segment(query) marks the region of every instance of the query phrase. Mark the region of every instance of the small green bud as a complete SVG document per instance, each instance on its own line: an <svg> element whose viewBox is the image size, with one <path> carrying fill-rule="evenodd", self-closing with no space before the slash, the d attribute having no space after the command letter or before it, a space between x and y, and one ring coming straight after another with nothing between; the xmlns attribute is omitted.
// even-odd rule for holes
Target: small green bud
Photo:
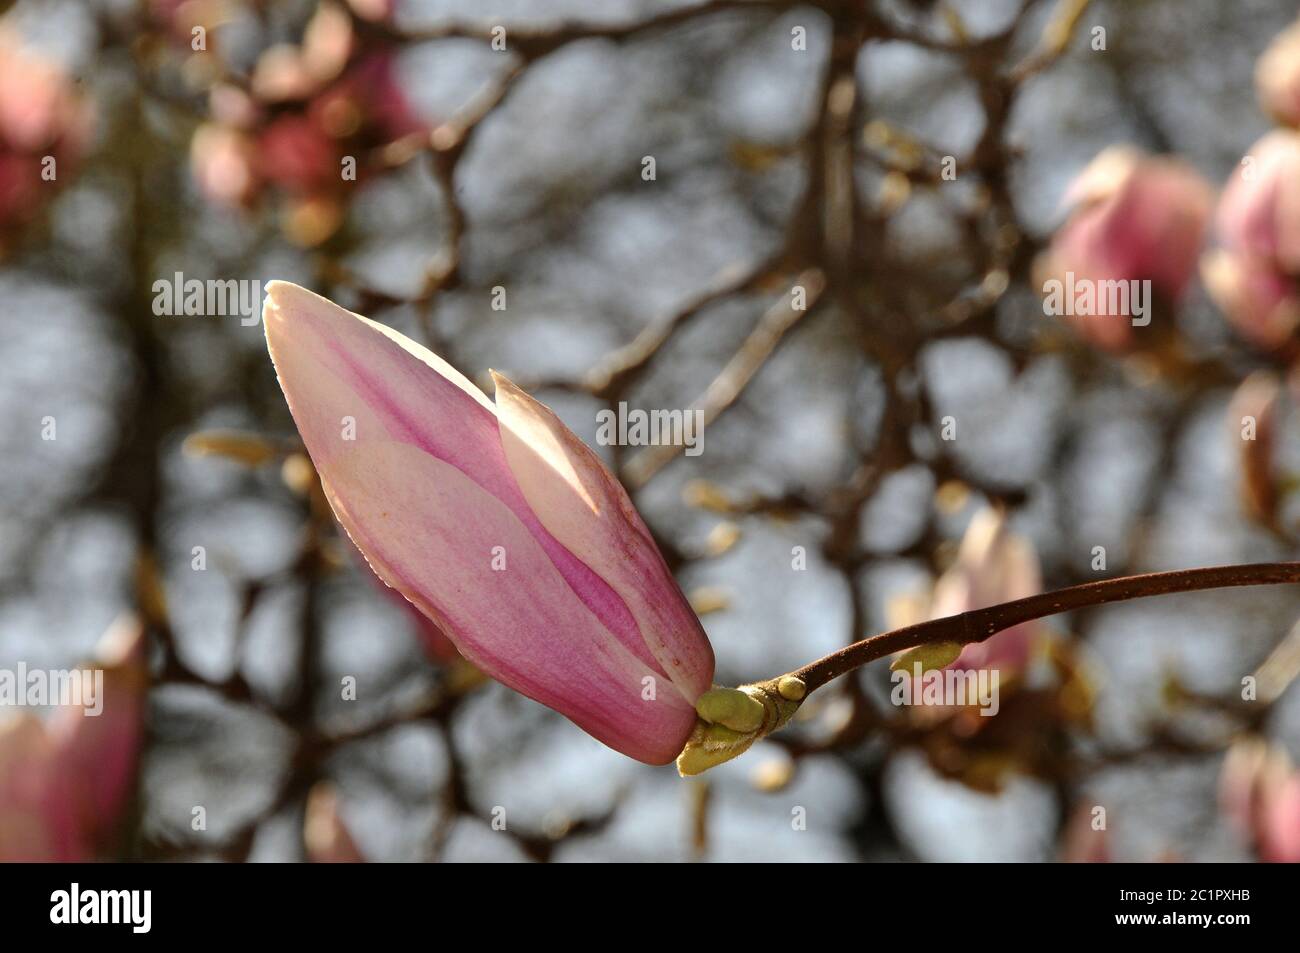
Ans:
<svg viewBox="0 0 1300 953"><path fill-rule="evenodd" d="M697 724L676 762L680 775L684 777L698 775L709 769L732 759L745 752L757 738L755 734L736 731L720 724L707 724L702 722Z"/></svg>
<svg viewBox="0 0 1300 953"><path fill-rule="evenodd" d="M945 668L959 657L964 646L957 642L940 642L917 646L904 652L891 665L891 670L895 671L902 670L910 673L919 661L923 672Z"/></svg>
<svg viewBox="0 0 1300 953"><path fill-rule="evenodd" d="M695 703L696 712L704 721L725 726L738 732L753 732L763 725L765 709L762 703L742 690L730 688L714 688L702 694Z"/></svg>
<svg viewBox="0 0 1300 953"><path fill-rule="evenodd" d="M790 701L802 701L806 694L807 690L806 684L800 679L794 676L787 675L781 677L777 683L778 693L784 698Z"/></svg>

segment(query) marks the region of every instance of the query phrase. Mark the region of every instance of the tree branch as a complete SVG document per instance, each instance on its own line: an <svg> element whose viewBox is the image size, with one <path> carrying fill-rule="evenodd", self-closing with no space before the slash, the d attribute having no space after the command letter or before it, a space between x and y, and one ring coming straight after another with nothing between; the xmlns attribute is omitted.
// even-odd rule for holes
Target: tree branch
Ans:
<svg viewBox="0 0 1300 953"><path fill-rule="evenodd" d="M804 682L809 693L841 675L894 652L924 644L955 642L966 644L980 642L1012 626L1064 612L1149 596L1222 588L1300 582L1300 561L1200 568L1138 575L1082 584L952 616L908 626L859 641L790 673Z"/></svg>

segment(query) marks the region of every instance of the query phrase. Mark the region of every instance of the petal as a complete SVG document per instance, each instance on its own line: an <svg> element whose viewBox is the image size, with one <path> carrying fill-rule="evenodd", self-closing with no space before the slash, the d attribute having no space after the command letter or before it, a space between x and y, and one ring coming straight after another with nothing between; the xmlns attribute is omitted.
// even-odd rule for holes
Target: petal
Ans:
<svg viewBox="0 0 1300 953"><path fill-rule="evenodd" d="M642 698L645 685L660 673L626 648L574 592L540 543L511 509L453 466L411 445L394 441L373 441L352 451L334 455L320 471L323 486L339 520L379 575L439 624L466 658L497 680L562 713L607 745L646 763L667 764L678 754L695 721L694 709L675 691L656 691L653 698ZM504 569L494 568L494 555L505 555Z"/></svg>
<svg viewBox="0 0 1300 953"><path fill-rule="evenodd" d="M591 450L548 409L501 375L493 373L501 435L507 459L529 505L556 539L606 581L628 606L651 653L688 701L692 702L711 687L715 658L706 636L624 488Z"/></svg>
<svg viewBox="0 0 1300 953"><path fill-rule="evenodd" d="M144 628L138 617L126 616L114 623L96 647L97 663L103 668L102 694L89 705L61 708L50 724L50 733L57 750L59 769L57 783L65 788L70 802L75 803L82 827L91 841L98 841L115 827L133 786L141 743L148 680L144 649Z"/></svg>
<svg viewBox="0 0 1300 953"><path fill-rule="evenodd" d="M71 805L53 783L57 766L54 747L40 719L31 713L23 712L0 721L0 862L58 862L90 859L80 845L80 837Z"/></svg>
<svg viewBox="0 0 1300 953"><path fill-rule="evenodd" d="M456 468L491 496L504 503L536 539L572 589L629 650L653 668L660 666L639 635L633 616L614 590L546 530L521 492L503 451L495 407L469 380L436 355L397 332L352 313L298 286L278 281L269 283L263 315L268 346L294 419L318 471L323 471L336 456L377 441L396 441L411 445Z"/></svg>

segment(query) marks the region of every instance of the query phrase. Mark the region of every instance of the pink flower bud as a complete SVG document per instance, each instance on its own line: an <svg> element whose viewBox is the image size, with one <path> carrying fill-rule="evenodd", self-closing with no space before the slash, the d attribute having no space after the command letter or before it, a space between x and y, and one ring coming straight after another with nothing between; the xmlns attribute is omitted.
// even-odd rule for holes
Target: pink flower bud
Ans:
<svg viewBox="0 0 1300 953"><path fill-rule="evenodd" d="M207 122L197 129L191 141L191 171L200 190L209 200L225 205L240 206L251 201L258 190L259 178L256 168L257 151L250 137L241 130Z"/></svg>
<svg viewBox="0 0 1300 953"><path fill-rule="evenodd" d="M1212 188L1189 166L1174 159L1149 157L1130 147L1113 147L1100 153L1070 185L1065 200L1072 210L1065 224L1058 230L1038 271L1046 279L1082 281L1098 286L1103 282L1149 280L1153 291L1172 304L1182 296L1196 269L1197 258L1213 201ZM1132 344L1132 314L1110 314L1103 295L1098 295L1099 313L1073 317L1076 326L1094 345L1119 351Z"/></svg>
<svg viewBox="0 0 1300 953"><path fill-rule="evenodd" d="M1253 146L1225 187L1216 215L1216 232L1219 242L1233 251L1270 262L1288 274L1300 274L1300 133L1287 130L1276 130L1266 135Z"/></svg>
<svg viewBox="0 0 1300 953"><path fill-rule="evenodd" d="M103 670L102 692L83 704L60 708L47 724L28 712L0 723L0 861L82 861L94 859L98 846L106 842L118 823L134 780L141 741L147 682L143 628L135 618L124 618L114 625L97 646L97 663Z"/></svg>
<svg viewBox="0 0 1300 953"><path fill-rule="evenodd" d="M1276 130L1257 142L1225 188L1216 215L1216 234L1219 247L1206 253L1201 267L1207 289L1240 334L1261 347L1272 349L1289 339L1300 317L1300 177L1300 133Z"/></svg>
<svg viewBox="0 0 1300 953"><path fill-rule="evenodd" d="M1037 594L1041 591L1041 576L1036 554L1029 540L1008 531L1003 514L989 508L974 516L962 540L956 561L937 582L929 616L937 619ZM966 645L957 659L948 667L962 670L997 669L1008 675L1020 673L1028 666L1038 628L1036 623L1025 623L999 632L983 642Z"/></svg>
<svg viewBox="0 0 1300 953"><path fill-rule="evenodd" d="M1257 738L1249 738L1235 743L1229 750L1221 769L1219 795L1222 811L1240 832L1250 837L1261 859L1269 862L1300 863L1300 771L1296 770L1285 752Z"/></svg>
<svg viewBox="0 0 1300 953"><path fill-rule="evenodd" d="M361 863L365 861L340 814L337 794L331 784L319 783L311 789L307 799L304 823L304 842L308 861L315 863Z"/></svg>
<svg viewBox="0 0 1300 953"><path fill-rule="evenodd" d="M340 152L337 142L307 117L296 115L286 115L269 124L262 132L258 140L258 165L260 173L264 178L292 192L309 193L332 188L340 181Z"/></svg>
<svg viewBox="0 0 1300 953"><path fill-rule="evenodd" d="M69 167L79 159L90 131L91 115L70 77L57 65L31 52L8 28L0 27L0 228L27 223L54 192L55 181L66 181ZM57 180L43 178L47 159L56 162Z"/></svg>
<svg viewBox="0 0 1300 953"><path fill-rule="evenodd" d="M1255 78L1257 91L1262 108L1284 126L1300 127L1300 20L1277 36L1257 62Z"/></svg>
<svg viewBox="0 0 1300 953"><path fill-rule="evenodd" d="M389 52L378 52L367 55L351 65L340 79L312 102L309 112L322 128L340 138L362 133L364 137L380 143L386 143L423 131L427 125L415 113L398 79L394 57Z"/></svg>
<svg viewBox="0 0 1300 953"><path fill-rule="evenodd" d="M439 625L466 658L494 678L563 714L607 745L646 763L667 764L680 752L696 721L693 702L712 685L713 655L708 640L620 483L549 410L497 374L495 405L454 368L411 340L294 285L276 281L270 283L263 318L269 348L282 388L335 514L377 574Z"/></svg>
<svg viewBox="0 0 1300 953"><path fill-rule="evenodd" d="M70 786L69 797L76 805L83 831L92 842L102 841L112 830L129 797L135 775L140 749L148 683L144 627L137 618L131 616L120 619L101 639L96 649L96 662L103 670L102 710L92 716L77 708L61 709L48 728L58 750L59 778Z"/></svg>

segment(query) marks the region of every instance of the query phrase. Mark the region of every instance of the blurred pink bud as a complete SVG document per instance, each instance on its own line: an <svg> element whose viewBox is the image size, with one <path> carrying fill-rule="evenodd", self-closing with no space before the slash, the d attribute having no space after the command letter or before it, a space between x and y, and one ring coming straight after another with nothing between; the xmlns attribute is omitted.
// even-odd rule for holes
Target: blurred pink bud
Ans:
<svg viewBox="0 0 1300 953"><path fill-rule="evenodd" d="M135 617L126 617L116 622L96 647L97 661L103 672L102 692L86 704L60 708L46 724L27 712L0 724L0 861L73 861L94 859L97 846L105 843L115 829L131 791L139 757L147 687L143 626Z"/></svg>
<svg viewBox="0 0 1300 953"><path fill-rule="evenodd" d="M1218 240L1230 250L1271 262L1281 271L1294 275L1300 273L1300 133L1288 130L1275 130L1262 138L1253 146L1225 187L1216 215L1216 231Z"/></svg>
<svg viewBox="0 0 1300 953"><path fill-rule="evenodd" d="M341 181L341 154L335 141L308 118L298 115L286 115L277 119L264 129L258 139L258 165L261 176L289 191L302 193L321 191L332 187Z"/></svg>
<svg viewBox="0 0 1300 953"><path fill-rule="evenodd" d="M271 282L263 316L268 345L285 396L336 516L378 575L438 624L465 657L488 675L556 710L611 747L646 763L666 764L678 756L696 721L693 701L711 686L714 656L706 636L622 486L597 457L546 408L497 374L495 405L449 364L405 337L290 283Z"/></svg>
<svg viewBox="0 0 1300 953"><path fill-rule="evenodd" d="M369 54L349 67L341 79L313 101L310 112L322 127L337 137L344 137L363 132L385 143L424 131L427 125L414 112L397 76L395 59L389 52Z"/></svg>
<svg viewBox="0 0 1300 953"><path fill-rule="evenodd" d="M144 627L135 616L118 619L96 646L96 662L103 670L102 710L92 718L76 708L62 708L48 726L59 752L61 775L77 779L74 796L84 828L95 841L110 833L130 794L140 750L148 684Z"/></svg>
<svg viewBox="0 0 1300 953"><path fill-rule="evenodd" d="M63 862L88 859L88 853L74 819L75 814L66 785L59 785L55 774L56 752L41 720L33 714L22 713L0 721L0 862Z"/></svg>
<svg viewBox="0 0 1300 953"><path fill-rule="evenodd" d="M1291 339L1300 320L1300 293L1296 280L1278 271L1264 259L1222 249L1215 249L1206 253L1201 262L1202 277L1207 291L1242 337L1264 350L1274 350Z"/></svg>
<svg viewBox="0 0 1300 953"><path fill-rule="evenodd" d="M1179 301L1196 270L1197 258L1213 201L1212 188L1190 167L1178 160L1146 155L1130 147L1110 147L1098 155L1070 185L1064 200L1072 209L1066 222L1057 232L1039 269L1042 279L1085 281L1096 287L1099 282L1150 280L1152 291L1171 304ZM1073 323L1094 345L1120 351L1132 344L1132 314L1110 314L1105 295L1098 295L1098 314L1073 316Z"/></svg>
<svg viewBox="0 0 1300 953"><path fill-rule="evenodd" d="M192 174L202 194L210 200L222 204L236 206L244 205L251 201L258 189L259 179L256 169L257 151L250 137L238 129L207 123L197 129L191 141L190 157Z"/></svg>
<svg viewBox="0 0 1300 953"><path fill-rule="evenodd" d="M1300 20L1275 37L1257 63L1255 78L1258 95L1263 109L1280 123L1294 127L1300 127Z"/></svg>
<svg viewBox="0 0 1300 953"><path fill-rule="evenodd" d="M348 0L348 5L359 18L373 22L381 22L391 18L395 12L398 0Z"/></svg>
<svg viewBox="0 0 1300 953"><path fill-rule="evenodd" d="M56 146L75 147L69 150L78 153L88 131L89 114L72 80L58 65L31 52L8 29L0 29L0 143L16 151L30 153L47 153Z"/></svg>
<svg viewBox="0 0 1300 953"><path fill-rule="evenodd" d="M962 540L956 561L936 583L929 618L937 619L1037 594L1042 590L1038 559L1031 543L1026 539L1009 531L1003 514L987 507L973 518ZM998 633L983 642L966 645L961 654L949 667L962 670L997 669L1007 676L1023 672L1029 665L1039 623L1030 622L1015 626Z"/></svg>
<svg viewBox="0 0 1300 953"><path fill-rule="evenodd" d="M1241 833L1250 837L1261 859L1269 862L1300 863L1300 772L1296 771L1285 751L1270 745L1259 738L1247 738L1234 743L1225 757L1220 777L1219 793L1221 810Z"/></svg>
<svg viewBox="0 0 1300 953"><path fill-rule="evenodd" d="M315 863L361 863L365 862L341 816L337 794L331 785L320 783L311 788L306 804L304 826L304 842L308 861Z"/></svg>
<svg viewBox="0 0 1300 953"><path fill-rule="evenodd" d="M1260 347L1275 348L1290 338L1300 317L1300 287L1296 281L1300 271L1300 132L1274 131L1257 142L1225 188L1216 214L1216 234L1219 247L1205 254L1201 270L1209 292L1239 332Z"/></svg>
<svg viewBox="0 0 1300 953"><path fill-rule="evenodd" d="M40 173L41 169L40 160L33 156L11 154L0 151L0 227L9 222L21 222L29 218L41 204L42 197Z"/></svg>
<svg viewBox="0 0 1300 953"><path fill-rule="evenodd" d="M1068 863L1111 863L1111 855L1109 835L1104 826L1099 828L1095 826L1093 809L1087 805L1080 805L1071 815L1064 828L1061 847L1061 861Z"/></svg>
<svg viewBox="0 0 1300 953"><path fill-rule="evenodd" d="M27 222L52 194L57 182L67 181L69 166L80 158L91 128L91 114L70 77L56 64L32 53L12 31L0 26L0 227ZM57 178L48 181L43 175L47 158L54 160Z"/></svg>

